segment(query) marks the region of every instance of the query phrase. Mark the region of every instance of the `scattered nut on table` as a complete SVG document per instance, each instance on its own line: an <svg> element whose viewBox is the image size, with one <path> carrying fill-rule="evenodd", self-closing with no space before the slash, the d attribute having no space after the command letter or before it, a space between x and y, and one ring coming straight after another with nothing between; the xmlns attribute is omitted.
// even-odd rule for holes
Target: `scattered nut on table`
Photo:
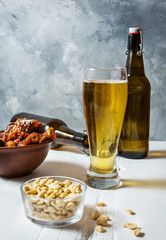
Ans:
<svg viewBox="0 0 166 240"><path fill-rule="evenodd" d="M97 208L98 207L102 207L107 206L104 202L98 202L100 203L96 203Z"/></svg>
<svg viewBox="0 0 166 240"><path fill-rule="evenodd" d="M137 224L133 223L126 223L126 227L132 230L135 230L137 228Z"/></svg>
<svg viewBox="0 0 166 240"><path fill-rule="evenodd" d="M108 224L106 219L104 218L99 217L96 221L97 226L98 225L107 226Z"/></svg>
<svg viewBox="0 0 166 240"><path fill-rule="evenodd" d="M102 227L104 226L98 225L96 227L96 231L100 233L106 232L106 230Z"/></svg>
<svg viewBox="0 0 166 240"><path fill-rule="evenodd" d="M99 225L96 226L96 231L101 233L105 232L105 228L104 230L103 226Z"/></svg>
<svg viewBox="0 0 166 240"><path fill-rule="evenodd" d="M101 214L100 217L101 218L108 220L106 221L111 221L111 219L109 218L110 217L105 214Z"/></svg>
<svg viewBox="0 0 166 240"><path fill-rule="evenodd" d="M137 228L137 224L133 223L129 223L125 222L127 223L123 223L122 227L124 228L128 228L132 230L135 230Z"/></svg>
<svg viewBox="0 0 166 240"><path fill-rule="evenodd" d="M127 228L126 223L123 223L122 227L125 228Z"/></svg>
<svg viewBox="0 0 166 240"><path fill-rule="evenodd" d="M130 209L125 209L125 211L131 215L135 215L135 212Z"/></svg>
<svg viewBox="0 0 166 240"><path fill-rule="evenodd" d="M136 228L134 231L134 235L136 236L140 236L140 232L141 232L140 228Z"/></svg>
<svg viewBox="0 0 166 240"><path fill-rule="evenodd" d="M92 215L91 215L94 220L95 220L99 217L99 213L96 209L93 213L92 211Z"/></svg>

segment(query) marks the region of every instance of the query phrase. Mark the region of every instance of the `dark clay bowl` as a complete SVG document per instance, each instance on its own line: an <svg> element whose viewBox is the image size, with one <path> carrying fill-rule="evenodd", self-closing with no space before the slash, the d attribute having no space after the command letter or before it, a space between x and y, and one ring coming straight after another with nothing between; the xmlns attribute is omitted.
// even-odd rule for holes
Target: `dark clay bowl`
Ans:
<svg viewBox="0 0 166 240"><path fill-rule="evenodd" d="M19 147L13 147L9 148L5 147L0 147L0 176L8 178L13 177L19 177L24 176L29 174L35 169L43 162L47 155L50 147L51 141L47 141L40 144L35 144Z"/></svg>

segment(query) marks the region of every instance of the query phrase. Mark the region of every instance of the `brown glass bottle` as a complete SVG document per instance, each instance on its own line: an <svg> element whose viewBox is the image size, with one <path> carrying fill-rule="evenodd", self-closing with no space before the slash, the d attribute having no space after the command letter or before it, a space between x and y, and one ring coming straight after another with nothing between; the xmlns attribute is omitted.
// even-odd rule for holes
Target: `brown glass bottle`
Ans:
<svg viewBox="0 0 166 240"><path fill-rule="evenodd" d="M143 44L142 43L142 32L141 28L129 28L128 45L128 49L127 53L128 55L126 65L128 76L128 101L124 121L121 134L118 148L118 152L120 156L133 159L137 159L146 157L148 153L149 147L149 131L150 109L150 93L151 89L150 84L148 80L145 75L142 51Z"/></svg>
<svg viewBox="0 0 166 240"><path fill-rule="evenodd" d="M23 112L17 114L12 117L11 122L13 122L20 118L34 119L39 121L43 123L43 129L48 126L51 127L55 128L56 138L53 142L52 141L51 148L57 148L63 145L74 145L78 147L83 149L87 149L89 148L87 135L83 133L77 132L67 127L66 123L59 119L51 118L34 114Z"/></svg>

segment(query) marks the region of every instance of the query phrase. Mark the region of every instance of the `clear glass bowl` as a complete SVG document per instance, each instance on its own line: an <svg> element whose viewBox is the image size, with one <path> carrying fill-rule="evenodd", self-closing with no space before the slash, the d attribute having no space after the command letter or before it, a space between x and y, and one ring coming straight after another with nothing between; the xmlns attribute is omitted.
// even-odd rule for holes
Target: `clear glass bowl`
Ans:
<svg viewBox="0 0 166 240"><path fill-rule="evenodd" d="M51 227L59 227L72 224L78 222L81 218L83 214L85 195L87 187L85 183L77 179L71 178L72 177L56 176L49 176L51 178L51 179L58 180L62 182L66 180L70 180L72 183L76 185L81 184L81 186L82 192L74 196L62 198L49 199L45 198L39 198L32 195L28 195L28 194L24 192L24 187L27 183L31 183L37 179L37 178L32 179L26 182L21 185L21 193L26 217L33 222L46 226ZM43 177L40 177L40 179L45 179L43 178L49 177L47 176Z"/></svg>

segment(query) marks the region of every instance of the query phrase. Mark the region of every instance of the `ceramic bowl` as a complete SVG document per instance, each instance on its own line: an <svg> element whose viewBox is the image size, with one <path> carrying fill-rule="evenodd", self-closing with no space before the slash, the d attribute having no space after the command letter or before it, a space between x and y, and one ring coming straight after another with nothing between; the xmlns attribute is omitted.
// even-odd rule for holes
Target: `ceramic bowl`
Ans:
<svg viewBox="0 0 166 240"><path fill-rule="evenodd" d="M10 147L0 147L0 176L5 178L18 177L24 176L30 174L34 170L43 162L47 155L50 148L51 141L47 141L40 144L30 144L32 145L23 146L17 147L19 146L8 148Z"/></svg>

